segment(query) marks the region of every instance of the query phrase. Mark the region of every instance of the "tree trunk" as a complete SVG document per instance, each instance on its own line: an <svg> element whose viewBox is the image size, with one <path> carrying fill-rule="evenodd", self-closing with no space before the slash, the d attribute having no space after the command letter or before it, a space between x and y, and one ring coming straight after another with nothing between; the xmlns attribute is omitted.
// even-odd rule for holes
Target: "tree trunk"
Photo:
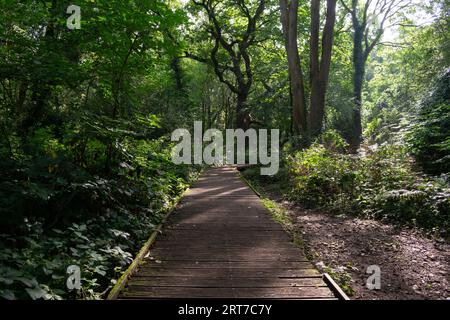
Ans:
<svg viewBox="0 0 450 320"><path fill-rule="evenodd" d="M178 57L174 58L173 58L171 63L171 67L173 71L177 90L181 92L184 90L183 77L183 71L181 67L180 58Z"/></svg>
<svg viewBox="0 0 450 320"><path fill-rule="evenodd" d="M362 97L362 92L363 84L365 73L365 59L363 47L363 29L359 26L355 26L354 34L353 63L354 70L353 79L353 122L351 136L350 141L350 148L351 152L356 153L362 140L362 121L361 117Z"/></svg>
<svg viewBox="0 0 450 320"><path fill-rule="evenodd" d="M319 57L320 19L320 0L311 0L311 28L310 51L311 73L310 75L311 87L309 121L309 132L312 137L316 136L321 133L325 111L325 101L329 78L333 43L333 35L336 16L336 0L327 0L327 7L326 20L322 37L322 51L320 61Z"/></svg>
<svg viewBox="0 0 450 320"><path fill-rule="evenodd" d="M249 129L251 120L248 112L247 107L248 91L246 92L241 92L239 93L237 98L236 115L236 128L245 130Z"/></svg>
<svg viewBox="0 0 450 320"><path fill-rule="evenodd" d="M208 96L207 113L207 120L206 129L208 129L212 128L212 112L211 107L212 109L212 103L213 103L209 97L209 94ZM204 124L203 126L205 126Z"/></svg>
<svg viewBox="0 0 450 320"><path fill-rule="evenodd" d="M28 86L28 82L24 80L20 81L20 82L17 99L16 102L16 106L15 113L18 118L19 118L22 116L24 104L27 96Z"/></svg>
<svg viewBox="0 0 450 320"><path fill-rule="evenodd" d="M281 19L288 62L288 70L290 79L290 83L292 104L292 118L294 130L297 133L301 133L305 132L307 128L306 111L306 103L303 76L298 49L298 44L297 40L298 32L297 22L298 8L298 0L292 0L288 5L288 0L280 0Z"/></svg>
<svg viewBox="0 0 450 320"><path fill-rule="evenodd" d="M48 102L51 96L52 91L48 78L39 78L31 80L31 100L28 106L27 114L21 124L21 128L20 128L23 140L27 134L28 135L31 128L36 124L43 120ZM47 48L51 48L50 44L53 44L56 38L56 25L58 14L57 0L52 0L49 10L49 20L46 26L46 30L43 39L43 46ZM41 49L38 52L36 59L42 59Z"/></svg>

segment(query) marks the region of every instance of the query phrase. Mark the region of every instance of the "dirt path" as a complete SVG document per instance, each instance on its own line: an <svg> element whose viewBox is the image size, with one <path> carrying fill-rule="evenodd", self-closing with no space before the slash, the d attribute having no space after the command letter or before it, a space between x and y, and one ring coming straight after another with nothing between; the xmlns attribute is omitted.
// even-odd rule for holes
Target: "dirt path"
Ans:
<svg viewBox="0 0 450 320"><path fill-rule="evenodd" d="M332 215L304 209L289 203L278 200L285 207L293 222L293 228L302 234L307 251L316 265L320 269L330 267L338 274L352 276L348 283L355 293L350 299L450 299L450 244L443 240L430 239L415 231L398 228L376 221L345 217L337 217ZM378 265L381 270L381 290L368 290L365 285L369 275L365 272L369 265Z"/></svg>

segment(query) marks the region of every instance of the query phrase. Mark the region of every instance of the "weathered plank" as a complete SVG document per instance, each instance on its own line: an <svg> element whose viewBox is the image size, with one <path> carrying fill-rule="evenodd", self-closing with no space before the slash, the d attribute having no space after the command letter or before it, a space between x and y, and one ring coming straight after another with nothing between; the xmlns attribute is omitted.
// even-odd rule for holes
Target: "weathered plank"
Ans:
<svg viewBox="0 0 450 320"><path fill-rule="evenodd" d="M216 287L247 288L252 288L295 287L327 287L327 284L320 278L286 278L282 279L276 278L268 278L263 280L260 278L237 278L231 279L227 277L221 278L216 278L200 277L192 281L192 278L188 277L141 277L136 279L129 285L130 291L134 291L136 287Z"/></svg>
<svg viewBox="0 0 450 320"><path fill-rule="evenodd" d="M122 293L126 297L135 297L146 298L150 297L157 298L178 298L181 296L193 298L278 298L333 298L334 296L328 287L289 287L279 288L275 287L265 288L208 288L182 287L141 287L134 291L129 290Z"/></svg>
<svg viewBox="0 0 450 320"><path fill-rule="evenodd" d="M217 269L207 269L185 268L182 267L178 268L141 268L138 273L137 272L129 283L132 284L135 278L140 277L159 276L157 277L168 276L173 277L177 276L186 277L198 277L207 276L212 277L247 278L251 277L260 278L294 278L321 277L320 273L316 270L312 269L291 269L269 268L257 268Z"/></svg>
<svg viewBox="0 0 450 320"><path fill-rule="evenodd" d="M309 261L293 262L285 262L275 261L272 263L262 263L258 261L237 261L233 262L229 261L223 261L219 262L215 261L205 261L183 260L169 260L162 261L156 260L150 260L140 268L186 268L193 269L191 268L206 269L215 269L232 268L237 269L244 268L273 269L274 267L282 269L310 269L311 265Z"/></svg>

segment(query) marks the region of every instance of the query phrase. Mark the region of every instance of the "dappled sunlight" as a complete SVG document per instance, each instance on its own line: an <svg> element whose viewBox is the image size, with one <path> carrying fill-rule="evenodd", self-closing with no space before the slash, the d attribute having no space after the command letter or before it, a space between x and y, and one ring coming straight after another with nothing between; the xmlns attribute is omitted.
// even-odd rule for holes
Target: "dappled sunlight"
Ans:
<svg viewBox="0 0 450 320"><path fill-rule="evenodd" d="M322 280L320 275L307 260L299 248L295 246L280 225L271 220L269 212L262 205L258 197L238 178L234 169L226 168L208 170L199 182L192 188L189 199L181 203L169 220L162 234L151 249L143 267L129 281L127 292L123 293L122 298L171 298L187 296L194 297L236 297L253 298L257 297L298 298L333 298L334 296ZM216 188L219 183L223 188ZM208 185L212 187L207 193Z"/></svg>

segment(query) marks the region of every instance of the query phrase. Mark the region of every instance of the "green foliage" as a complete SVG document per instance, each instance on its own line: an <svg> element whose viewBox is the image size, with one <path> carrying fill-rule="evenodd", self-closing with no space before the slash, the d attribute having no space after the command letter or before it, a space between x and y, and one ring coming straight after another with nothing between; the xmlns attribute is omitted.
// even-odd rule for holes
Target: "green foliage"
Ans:
<svg viewBox="0 0 450 320"><path fill-rule="evenodd" d="M378 208L374 212L374 216L380 218L398 221L407 225L424 228L433 231L434 233L447 232L442 234L447 235L450 228L450 192L448 186L444 187L432 182L417 184L409 190L405 189L393 190L377 195L374 202L374 207Z"/></svg>
<svg viewBox="0 0 450 320"><path fill-rule="evenodd" d="M448 87L448 69L450 65L447 35L448 31L448 5L441 1L432 1L428 5L437 7L429 10L437 12L437 19L434 23L412 28L408 26L409 22L399 29L400 34L395 44L388 43L378 48L374 53L368 66L367 77L368 81L365 92L364 116L365 128L365 134L370 144L379 144L392 143L402 145L408 143L419 144L412 149L426 148L427 140L433 144L432 137L436 134L445 135L448 119L448 110L443 106L439 106L438 98L443 98ZM417 151L413 153L423 165L432 167L434 149L429 151L431 158L423 161L419 158L421 153L424 157L426 152ZM440 173L436 165L436 170L425 168L428 172ZM411 133L415 131L414 138L411 139ZM448 104L445 99L440 101ZM438 152L443 155L445 151ZM441 6L442 11L437 10ZM433 123L434 118L437 122Z"/></svg>
<svg viewBox="0 0 450 320"><path fill-rule="evenodd" d="M426 172L437 174L450 172L450 69L445 74L437 79L429 95L420 105L419 115L415 125L410 136L410 142L412 146L412 151L419 163Z"/></svg>
<svg viewBox="0 0 450 320"><path fill-rule="evenodd" d="M315 143L308 149L299 152L289 157L287 164L293 186L293 188L289 194L289 198L294 199L309 206L320 206L324 205L341 209L341 210L350 209L356 190L355 186L356 180L361 177L354 172L352 159L347 156L335 153L327 149L323 145Z"/></svg>
<svg viewBox="0 0 450 320"><path fill-rule="evenodd" d="M122 141L114 176L101 178L88 172L96 170L96 163L85 160L77 165L79 150L72 144L66 144L67 148L59 147L55 150L55 146L64 146L52 134L49 128L36 131L32 144L40 147L33 159L29 155L24 161L5 159L7 166L3 166L0 184L1 231L0 244L0 269L1 295L5 298L59 299L64 298L101 298L106 289L112 285L111 279L118 277L131 261L134 253L138 250L163 215L195 176L196 169L185 166L176 166L171 162L169 148L165 138L150 141L127 138ZM82 289L70 293L66 288L66 268L70 265L79 265L82 273ZM95 139L82 147L104 150L100 141ZM80 165L86 163L87 169Z"/></svg>
<svg viewBox="0 0 450 320"><path fill-rule="evenodd" d="M322 134L318 140L322 144L323 144L326 149L331 151L332 152L338 152L342 153L345 152L348 147L348 144L336 130L331 129L326 131Z"/></svg>
<svg viewBox="0 0 450 320"><path fill-rule="evenodd" d="M447 235L450 228L450 189L445 177L441 179L422 176L414 171L413 161L402 147L386 146L370 151L365 156L354 156L337 153L333 145L329 148L316 142L310 148L300 151L288 157L287 164L288 173L291 190L285 195L290 199L306 206L315 208L319 207L336 214L346 214L351 213L362 216L388 220L394 222L425 229L432 232Z"/></svg>
<svg viewBox="0 0 450 320"><path fill-rule="evenodd" d="M185 22L185 15L177 2L131 0L127 1L82 1L77 3L81 8L81 30L69 30L66 26L67 3L63 1L23 2L1 1L0 26L0 162L0 295L4 298L58 299L63 298L99 298L130 262L142 243L194 177L199 168L173 165L171 161L168 133L179 124L179 118L169 123L170 114L161 116L160 101L165 100L161 92L172 92L171 60L180 53L179 26ZM72 264L79 265L82 273L82 289L74 293L66 289L66 268ZM180 94L170 99L179 106L186 100ZM148 99L148 92L157 95L157 100Z"/></svg>

